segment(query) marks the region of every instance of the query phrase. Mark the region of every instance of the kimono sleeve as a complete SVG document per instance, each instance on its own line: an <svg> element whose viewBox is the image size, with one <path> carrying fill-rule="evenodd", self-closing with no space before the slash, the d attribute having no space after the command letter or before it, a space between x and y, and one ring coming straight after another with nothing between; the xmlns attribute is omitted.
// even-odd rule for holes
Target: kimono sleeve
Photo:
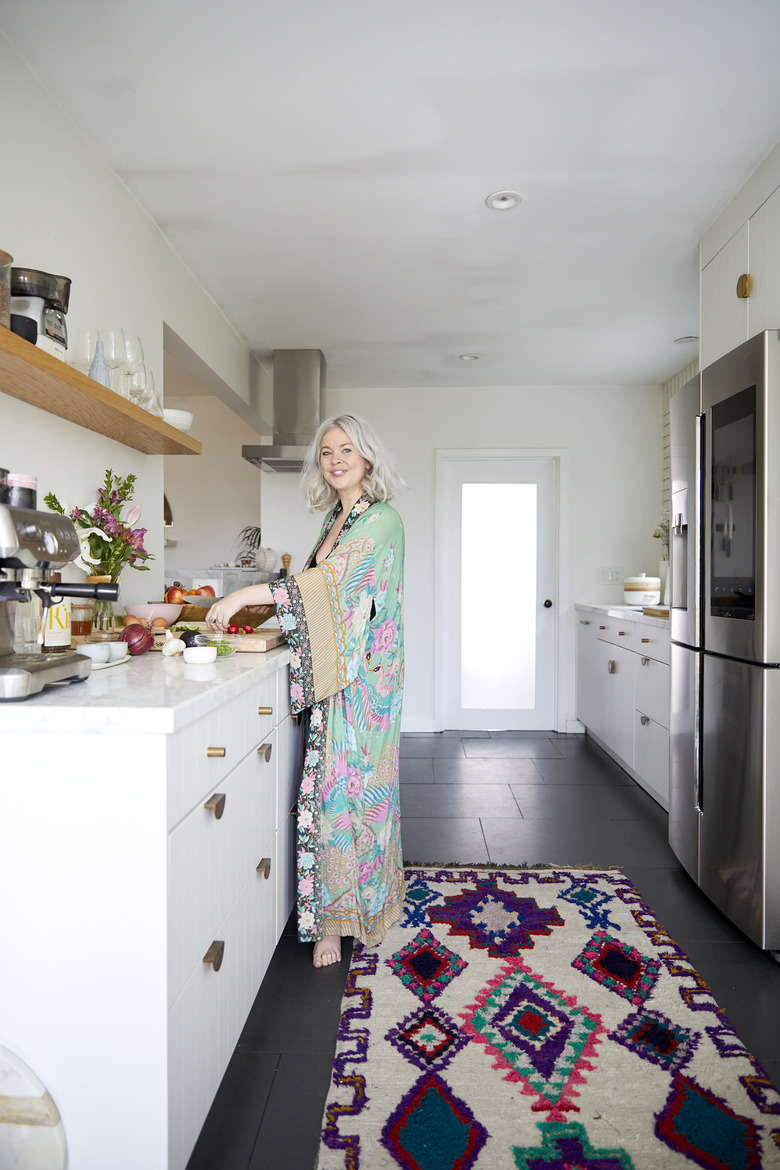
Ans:
<svg viewBox="0 0 780 1170"><path fill-rule="evenodd" d="M384 552L382 525L372 525L370 534L364 525L356 524L350 533L324 561L293 576L270 583L280 625L289 643L291 652L291 704L295 713L346 688L355 678L365 655L372 601L376 580L376 566Z"/></svg>

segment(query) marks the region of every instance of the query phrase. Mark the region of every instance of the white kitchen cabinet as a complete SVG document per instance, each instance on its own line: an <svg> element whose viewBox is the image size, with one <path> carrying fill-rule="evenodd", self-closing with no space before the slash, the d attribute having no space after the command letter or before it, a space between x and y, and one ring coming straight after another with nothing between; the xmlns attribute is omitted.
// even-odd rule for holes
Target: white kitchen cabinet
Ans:
<svg viewBox="0 0 780 1170"><path fill-rule="evenodd" d="M763 331L780 327L780 188L762 204L701 271L700 308L700 366L704 368L743 342ZM743 273L750 276L750 296L740 297L737 293L737 284Z"/></svg>
<svg viewBox="0 0 780 1170"><path fill-rule="evenodd" d="M664 807L668 809L669 695L669 632L667 623L642 618L641 612L579 605L576 610L578 626L577 653L577 716L597 742Z"/></svg>
<svg viewBox="0 0 780 1170"><path fill-rule="evenodd" d="M151 654L64 690L50 691L20 704L0 704L0 746L5 764L0 777L0 884L16 896L0 903L5 960L0 966L0 1000L15 1009L0 1015L0 1044L21 1056L49 1090L61 1114L72 1166L82 1170L183 1170L292 907L294 851L290 811L301 757L300 730L289 714L287 649L260 655L238 655L205 669Z"/></svg>

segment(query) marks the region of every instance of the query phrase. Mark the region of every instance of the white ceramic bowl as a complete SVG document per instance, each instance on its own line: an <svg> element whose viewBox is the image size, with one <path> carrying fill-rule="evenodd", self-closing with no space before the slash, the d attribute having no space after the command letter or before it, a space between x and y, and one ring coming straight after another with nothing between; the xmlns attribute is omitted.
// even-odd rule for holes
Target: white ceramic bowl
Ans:
<svg viewBox="0 0 780 1170"><path fill-rule="evenodd" d="M164 618L170 626L179 618L183 608L182 604L157 603L147 603L143 604L130 604L123 606L128 615L136 617L144 621L150 621L155 618Z"/></svg>
<svg viewBox="0 0 780 1170"><path fill-rule="evenodd" d="M129 648L128 643L120 640L119 641L105 644L108 650L108 662L114 662L120 660L128 656Z"/></svg>
<svg viewBox="0 0 780 1170"><path fill-rule="evenodd" d="M173 409L163 409L163 418L165 422L185 433L189 432L194 416L192 412Z"/></svg>
<svg viewBox="0 0 780 1170"><path fill-rule="evenodd" d="M183 654L184 661L193 664L203 664L215 662L217 655L217 650L216 646L200 645L185 647Z"/></svg>
<svg viewBox="0 0 780 1170"><path fill-rule="evenodd" d="M112 643L105 642L101 643L85 643L78 646L78 653L91 658L94 663L106 663L109 661L110 647Z"/></svg>

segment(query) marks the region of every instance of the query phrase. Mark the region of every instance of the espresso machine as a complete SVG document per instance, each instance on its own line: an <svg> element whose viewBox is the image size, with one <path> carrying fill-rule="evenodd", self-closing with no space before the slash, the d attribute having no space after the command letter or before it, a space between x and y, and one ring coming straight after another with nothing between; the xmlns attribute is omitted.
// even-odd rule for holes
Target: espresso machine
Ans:
<svg viewBox="0 0 780 1170"><path fill-rule="evenodd" d="M90 674L92 663L90 658L74 651L27 653L15 653L14 648L14 628L17 604L29 600L33 592L41 599L44 615L49 606L65 597L88 597L100 600L118 600L119 586L115 583L55 583L54 576L79 555L80 547L75 526L69 518L58 514L0 504L0 701L25 699L41 691L45 686L83 680Z"/></svg>

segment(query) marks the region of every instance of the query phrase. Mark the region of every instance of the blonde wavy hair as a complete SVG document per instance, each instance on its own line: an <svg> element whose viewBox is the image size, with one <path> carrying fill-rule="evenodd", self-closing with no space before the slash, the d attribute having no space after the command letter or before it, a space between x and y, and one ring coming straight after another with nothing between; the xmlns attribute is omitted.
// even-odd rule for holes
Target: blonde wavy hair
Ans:
<svg viewBox="0 0 780 1170"><path fill-rule="evenodd" d="M358 454L370 464L361 484L361 492L372 502L386 502L393 498L398 488L405 485L397 469L394 458L383 446L368 423L359 417L351 414L346 414L327 419L321 423L304 457L300 484L307 508L311 511L323 510L333 505L338 498L338 492L323 479L319 459L323 436L337 426L345 432Z"/></svg>

